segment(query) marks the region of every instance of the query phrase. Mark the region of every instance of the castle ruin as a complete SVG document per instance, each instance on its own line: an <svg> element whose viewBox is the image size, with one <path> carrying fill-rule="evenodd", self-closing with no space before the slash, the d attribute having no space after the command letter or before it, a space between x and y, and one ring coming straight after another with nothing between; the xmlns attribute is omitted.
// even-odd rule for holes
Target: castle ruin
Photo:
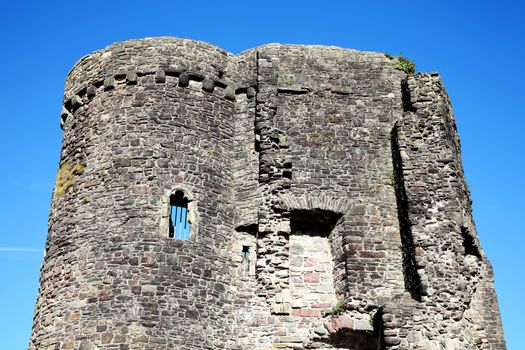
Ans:
<svg viewBox="0 0 525 350"><path fill-rule="evenodd" d="M63 143L49 221L49 230L29 350L232 349L391 349L506 349L490 265L479 243L472 218L470 194L464 178L457 127L447 93L437 73L408 74L394 67L391 59L383 54L331 47L269 44L234 55L204 42L167 37L120 42L82 58L67 76L61 120Z"/></svg>

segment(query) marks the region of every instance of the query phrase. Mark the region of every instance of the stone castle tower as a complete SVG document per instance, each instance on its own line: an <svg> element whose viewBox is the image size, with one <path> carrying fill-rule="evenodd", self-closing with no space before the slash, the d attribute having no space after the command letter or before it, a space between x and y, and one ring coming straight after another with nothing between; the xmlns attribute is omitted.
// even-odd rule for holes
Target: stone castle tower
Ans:
<svg viewBox="0 0 525 350"><path fill-rule="evenodd" d="M362 52L334 47L269 44L235 55L205 43L168 37L121 42L82 58L67 77L61 121L63 145L50 216L49 231L29 349L129 350L133 349L506 349L490 265L479 244L471 213L471 201L463 173L457 129L448 96L437 73L407 74L394 68L393 61L381 53Z"/></svg>

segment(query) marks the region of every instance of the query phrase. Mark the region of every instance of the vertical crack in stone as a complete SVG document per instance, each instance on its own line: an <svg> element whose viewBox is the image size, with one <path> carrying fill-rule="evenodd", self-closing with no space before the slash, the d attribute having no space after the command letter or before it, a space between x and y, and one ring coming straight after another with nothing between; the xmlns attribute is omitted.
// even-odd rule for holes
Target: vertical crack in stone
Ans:
<svg viewBox="0 0 525 350"><path fill-rule="evenodd" d="M409 216L409 206L404 183L402 159L398 139L397 125L392 129L391 136L391 144L393 168L393 183L395 190L398 212L398 216L402 246L401 246L403 257L403 269L405 288L415 300L421 301L421 281L417 269L415 254L415 249Z"/></svg>
<svg viewBox="0 0 525 350"><path fill-rule="evenodd" d="M259 89L259 52L257 49L255 52L255 69L256 81L254 101L254 117L253 121L254 143L254 151L257 153L259 166L257 168L257 179L260 179L260 147L259 143L260 139L260 136L258 137L257 117L258 103L257 93ZM257 222L254 228L255 242L255 258L256 262L255 271L255 278L258 279L258 269L257 264L259 257L259 231L260 209L260 204L257 208Z"/></svg>
<svg viewBox="0 0 525 350"><path fill-rule="evenodd" d="M402 99L403 111L406 112L415 112L416 110L412 104L411 101L410 90L408 86L408 78L404 78L406 79L402 79L401 84Z"/></svg>

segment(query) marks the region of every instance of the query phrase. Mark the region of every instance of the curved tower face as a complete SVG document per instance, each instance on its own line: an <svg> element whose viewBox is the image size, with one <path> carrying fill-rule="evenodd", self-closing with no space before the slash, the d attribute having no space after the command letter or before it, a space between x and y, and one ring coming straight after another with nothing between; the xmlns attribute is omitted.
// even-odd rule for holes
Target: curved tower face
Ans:
<svg viewBox="0 0 525 350"><path fill-rule="evenodd" d="M478 243L471 214L468 188L464 181L458 137L448 97L437 74L408 75L397 70L385 55L328 47L270 44L235 56L206 43L174 38L155 38L118 43L80 59L67 78L61 124L64 132L62 151L52 203L48 238L29 349L298 349L406 349L419 347L457 349L503 349L504 343L490 267Z"/></svg>
<svg viewBox="0 0 525 350"><path fill-rule="evenodd" d="M31 348L77 348L84 343L103 348L125 343L131 348L198 348L225 343L224 335L233 324L227 320L231 300L224 295L229 283L226 248L233 222L231 178L233 102L223 97L228 78L223 76L231 55L213 46L188 40L153 39L116 44L85 57L73 68L66 81L63 123L64 136L59 173L52 203L49 234ZM191 221L188 235L179 239L169 238L170 199L179 190L187 200L185 221Z"/></svg>

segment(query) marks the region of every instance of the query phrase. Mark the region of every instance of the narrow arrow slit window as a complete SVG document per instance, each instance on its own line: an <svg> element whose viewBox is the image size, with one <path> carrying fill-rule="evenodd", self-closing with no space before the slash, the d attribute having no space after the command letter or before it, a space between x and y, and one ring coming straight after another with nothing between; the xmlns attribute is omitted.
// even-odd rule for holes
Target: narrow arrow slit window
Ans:
<svg viewBox="0 0 525 350"><path fill-rule="evenodd" d="M188 200L181 191L178 191L170 196L169 230L168 237L181 240L190 240L190 233L191 223L189 219Z"/></svg>

